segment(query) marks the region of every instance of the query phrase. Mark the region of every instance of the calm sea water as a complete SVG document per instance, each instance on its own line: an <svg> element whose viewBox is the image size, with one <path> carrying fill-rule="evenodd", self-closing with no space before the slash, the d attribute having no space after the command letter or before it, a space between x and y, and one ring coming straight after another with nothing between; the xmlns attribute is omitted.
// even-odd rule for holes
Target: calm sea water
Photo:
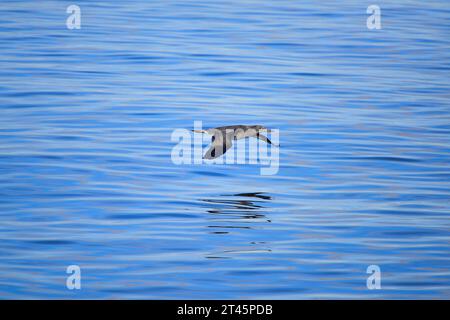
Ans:
<svg viewBox="0 0 450 320"><path fill-rule="evenodd" d="M381 8L382 30L367 30L367 4L360 1L181 1L76 1L13 1L0 3L0 298L78 298L210 299L229 298L309 299L338 298L450 298L450 83L450 11L447 1L376 1ZM177 128L191 129L195 120L207 127L237 124L258 124L280 129L280 170L275 176L261 176L258 165L176 165L171 162L172 131ZM73 3L81 7L81 30L66 29L67 7ZM82 290L66 289L67 266L80 265ZM381 290L367 290L367 266L378 265L381 270Z"/></svg>

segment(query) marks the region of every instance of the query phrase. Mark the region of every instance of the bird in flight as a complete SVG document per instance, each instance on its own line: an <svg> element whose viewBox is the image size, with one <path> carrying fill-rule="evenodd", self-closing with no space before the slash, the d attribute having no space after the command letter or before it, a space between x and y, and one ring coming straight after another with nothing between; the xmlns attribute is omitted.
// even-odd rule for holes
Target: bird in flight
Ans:
<svg viewBox="0 0 450 320"><path fill-rule="evenodd" d="M219 157L226 153L227 150L231 148L233 140L238 140L251 137L254 137L272 145L279 146L274 144L265 136L260 132L270 132L271 130L264 127L265 126L257 125L250 126L244 125L234 125L230 126L226 126L208 129L206 130L192 130L193 132L200 133L206 133L212 135L212 139L210 147L203 157L203 159L214 159Z"/></svg>

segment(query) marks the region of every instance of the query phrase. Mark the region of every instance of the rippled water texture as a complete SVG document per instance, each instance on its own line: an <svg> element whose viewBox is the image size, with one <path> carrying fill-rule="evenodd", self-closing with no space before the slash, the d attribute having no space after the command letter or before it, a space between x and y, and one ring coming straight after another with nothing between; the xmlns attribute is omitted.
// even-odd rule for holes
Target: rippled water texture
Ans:
<svg viewBox="0 0 450 320"><path fill-rule="evenodd" d="M382 30L367 30L367 3L359 1L148 1L79 1L13 1L0 3L0 298L211 298L321 299L326 298L450 298L449 169L450 100L449 85L450 53L450 10L447 1L377 1L382 13ZM261 176L259 165L176 165L171 161L172 131L177 128L191 129L195 120L208 127L238 124L257 124L280 129L280 167L277 175ZM82 290L66 289L66 267L78 264L82 273ZM81 7L81 29L66 29L67 5L76 4ZM382 277L380 290L367 290L367 266L379 265Z"/></svg>

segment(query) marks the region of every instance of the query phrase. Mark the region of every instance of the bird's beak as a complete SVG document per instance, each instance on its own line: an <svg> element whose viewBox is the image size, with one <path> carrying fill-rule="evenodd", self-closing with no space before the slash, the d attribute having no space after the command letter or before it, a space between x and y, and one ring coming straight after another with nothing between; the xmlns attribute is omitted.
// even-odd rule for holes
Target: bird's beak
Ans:
<svg viewBox="0 0 450 320"><path fill-rule="evenodd" d="M262 131L269 133L271 132L271 130L267 128L263 128L265 129L262 129Z"/></svg>
<svg viewBox="0 0 450 320"><path fill-rule="evenodd" d="M205 133L205 130L191 130L192 132L201 133Z"/></svg>

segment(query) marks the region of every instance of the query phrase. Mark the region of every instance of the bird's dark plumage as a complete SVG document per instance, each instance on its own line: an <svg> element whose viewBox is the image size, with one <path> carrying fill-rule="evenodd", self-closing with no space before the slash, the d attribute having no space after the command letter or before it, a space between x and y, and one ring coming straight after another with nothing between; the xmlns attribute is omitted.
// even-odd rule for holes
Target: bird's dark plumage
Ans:
<svg viewBox="0 0 450 320"><path fill-rule="evenodd" d="M232 145L232 141L246 138L250 137L254 137L263 141L269 144L273 143L265 136L260 131L270 132L270 130L260 125L246 126L248 125L233 125L231 126L224 126L210 129L206 130L193 130L194 132L198 132L207 133L212 135L211 146L202 158L207 159L214 159L219 157L223 155Z"/></svg>

